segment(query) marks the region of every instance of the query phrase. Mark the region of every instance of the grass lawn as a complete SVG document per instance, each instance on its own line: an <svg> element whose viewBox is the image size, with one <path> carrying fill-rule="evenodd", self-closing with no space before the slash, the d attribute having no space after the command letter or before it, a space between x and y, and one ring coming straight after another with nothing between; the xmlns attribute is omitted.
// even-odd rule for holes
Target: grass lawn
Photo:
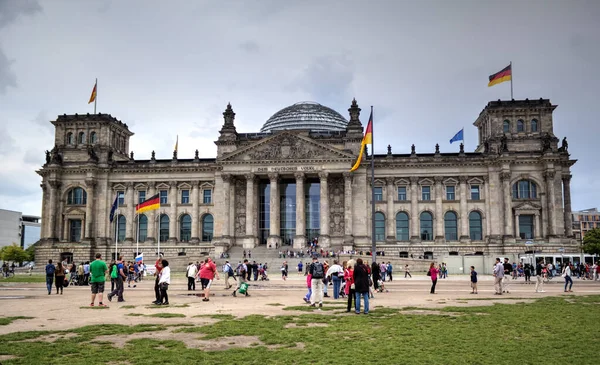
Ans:
<svg viewBox="0 0 600 365"><path fill-rule="evenodd" d="M206 325L108 325L88 326L66 331L37 331L14 333L0 336L0 356L5 359L1 364L99 364L120 362L131 364L190 364L194 363L225 364L332 364L365 363L409 364L502 364L515 362L519 364L595 364L600 341L597 336L590 335L597 332L600 315L600 295L592 296L574 296L546 297L527 304L498 304L481 307L449 307L423 314L399 313L406 309L372 308L369 315L341 314L329 312L292 313L279 316L252 315L242 318L212 316L217 322ZM50 335L64 337L53 342L46 340Z"/></svg>
<svg viewBox="0 0 600 365"><path fill-rule="evenodd" d="M9 278L0 278L0 286L4 283L44 283L46 282L45 275L39 274L34 274L30 276L27 274L18 274L13 277Z"/></svg>

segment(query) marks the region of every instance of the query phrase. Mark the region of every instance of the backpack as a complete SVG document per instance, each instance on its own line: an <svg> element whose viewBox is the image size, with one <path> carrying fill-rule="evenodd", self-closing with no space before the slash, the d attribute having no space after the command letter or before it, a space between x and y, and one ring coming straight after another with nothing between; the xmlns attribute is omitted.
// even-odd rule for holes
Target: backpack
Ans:
<svg viewBox="0 0 600 365"><path fill-rule="evenodd" d="M323 264L319 262L316 262L311 265L313 265L312 276L315 279L320 279L324 278L324 268Z"/></svg>
<svg viewBox="0 0 600 365"><path fill-rule="evenodd" d="M118 278L118 269L117 265L113 265L111 273L111 278L115 279Z"/></svg>
<svg viewBox="0 0 600 365"><path fill-rule="evenodd" d="M239 276L240 275L244 275L246 271L244 269L242 264L239 264L236 269L236 270Z"/></svg>
<svg viewBox="0 0 600 365"><path fill-rule="evenodd" d="M54 265L50 264L49 263L46 267L46 275L50 276L54 275L56 269Z"/></svg>

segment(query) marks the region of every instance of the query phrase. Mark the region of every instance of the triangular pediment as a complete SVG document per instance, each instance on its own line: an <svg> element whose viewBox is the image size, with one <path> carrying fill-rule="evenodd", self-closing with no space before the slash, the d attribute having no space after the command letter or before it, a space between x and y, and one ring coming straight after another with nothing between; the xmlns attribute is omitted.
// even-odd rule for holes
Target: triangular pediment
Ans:
<svg viewBox="0 0 600 365"><path fill-rule="evenodd" d="M404 178L400 178L395 180L395 185L399 186L410 185L410 181L409 180Z"/></svg>
<svg viewBox="0 0 600 365"><path fill-rule="evenodd" d="M124 184L120 183L115 183L112 187L113 190L120 191L125 191L127 188Z"/></svg>
<svg viewBox="0 0 600 365"><path fill-rule="evenodd" d="M284 131L268 137L251 145L241 148L223 157L220 162L252 162L263 163L266 161L280 161L285 160L289 161L298 160L352 160L357 157L349 153L315 141L309 137L304 136L288 131Z"/></svg>
<svg viewBox="0 0 600 365"><path fill-rule="evenodd" d="M170 189L170 185L166 183L162 182L158 183L157 183L155 187L158 190L166 190Z"/></svg>
<svg viewBox="0 0 600 365"><path fill-rule="evenodd" d="M520 204L515 206L514 209L517 210L523 211L524 210L540 210L541 208L541 206L535 203L531 202L524 202Z"/></svg>

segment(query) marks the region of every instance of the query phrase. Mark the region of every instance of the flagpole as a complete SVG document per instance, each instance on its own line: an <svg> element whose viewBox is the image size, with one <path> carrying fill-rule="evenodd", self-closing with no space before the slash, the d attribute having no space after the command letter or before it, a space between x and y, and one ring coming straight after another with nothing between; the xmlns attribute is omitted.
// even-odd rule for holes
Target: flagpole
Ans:
<svg viewBox="0 0 600 365"><path fill-rule="evenodd" d="M158 233L157 235L158 239L157 241L158 245L157 256L160 257L160 214L160 210L157 218L158 224L157 223L158 229Z"/></svg>
<svg viewBox="0 0 600 365"><path fill-rule="evenodd" d="M98 86L97 77L96 79L96 85L95 83L96 89L96 94L94 100L94 114L96 114L97 98L98 93L98 89L97 84Z"/></svg>
<svg viewBox="0 0 600 365"><path fill-rule="evenodd" d="M139 226L140 216L141 215L137 214L137 223L136 246L136 258L139 253ZM135 260L135 257L134 258Z"/></svg>
<svg viewBox="0 0 600 365"><path fill-rule="evenodd" d="M462 129L463 135L462 134L463 138L463 141L462 139L463 145L463 149L466 150L466 146L464 133L465 133L464 129L464 125L463 125Z"/></svg>
<svg viewBox="0 0 600 365"><path fill-rule="evenodd" d="M375 193L374 186L375 182L374 175L374 132L373 134L374 126L374 122L372 117L371 122L372 122L371 129L371 183L372 195L371 199L372 227L372 259L373 263L376 263L376 247L375 224ZM371 106L371 118L373 114L373 106Z"/></svg>
<svg viewBox="0 0 600 365"><path fill-rule="evenodd" d="M513 80L514 76L512 66L512 61L510 61L511 77L511 100L513 100Z"/></svg>
<svg viewBox="0 0 600 365"><path fill-rule="evenodd" d="M117 217L115 231L115 262L118 258L118 232L119 214L119 210L117 210Z"/></svg>

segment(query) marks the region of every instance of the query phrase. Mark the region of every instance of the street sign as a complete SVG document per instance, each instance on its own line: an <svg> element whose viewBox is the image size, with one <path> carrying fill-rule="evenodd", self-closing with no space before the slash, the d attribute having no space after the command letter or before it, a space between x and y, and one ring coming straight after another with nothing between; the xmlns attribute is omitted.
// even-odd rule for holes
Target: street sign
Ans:
<svg viewBox="0 0 600 365"><path fill-rule="evenodd" d="M527 241L526 240L525 245L532 245L535 243L532 241Z"/></svg>

